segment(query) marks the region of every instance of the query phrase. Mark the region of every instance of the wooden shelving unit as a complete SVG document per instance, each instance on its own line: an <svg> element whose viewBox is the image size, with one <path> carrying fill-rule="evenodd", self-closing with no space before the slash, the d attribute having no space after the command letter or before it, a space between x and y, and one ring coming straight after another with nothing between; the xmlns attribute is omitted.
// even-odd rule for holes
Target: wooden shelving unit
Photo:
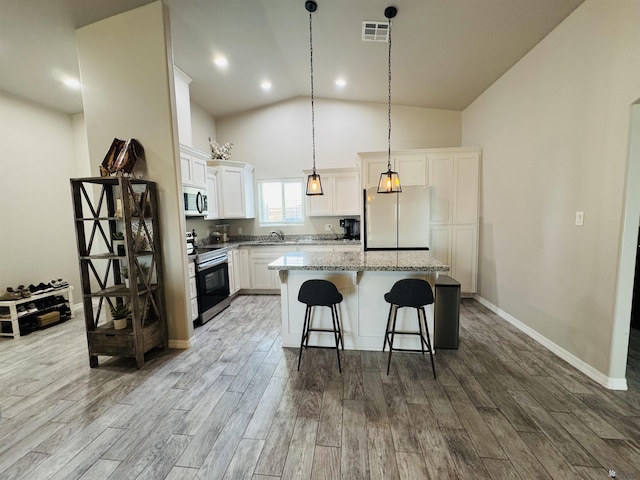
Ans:
<svg viewBox="0 0 640 480"><path fill-rule="evenodd" d="M167 347L166 313L164 295L162 255L158 221L157 188L154 182L119 176L115 177L96 177L71 179L71 183L83 302L88 344L90 367L98 366L98 355L135 357L138 369L144 365L144 353L157 346ZM127 304L131 312L126 329L116 330L108 314L109 306ZM124 232L124 251L119 253L112 239L114 232ZM128 272L129 282L125 284L124 271Z"/></svg>

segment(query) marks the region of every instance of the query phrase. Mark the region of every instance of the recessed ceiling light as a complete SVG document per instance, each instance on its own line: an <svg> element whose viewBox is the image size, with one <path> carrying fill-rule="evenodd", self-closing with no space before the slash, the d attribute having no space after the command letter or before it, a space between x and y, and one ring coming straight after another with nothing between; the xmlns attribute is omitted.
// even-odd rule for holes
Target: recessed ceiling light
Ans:
<svg viewBox="0 0 640 480"><path fill-rule="evenodd" d="M271 81L265 80L261 82L260 86L263 90L267 91L271 89L272 87Z"/></svg>
<svg viewBox="0 0 640 480"><path fill-rule="evenodd" d="M63 83L68 87L74 89L79 89L81 88L81 84L78 80L71 78L65 78L64 80L63 78Z"/></svg>
<svg viewBox="0 0 640 480"><path fill-rule="evenodd" d="M337 78L339 79L336 79L335 84L337 87L341 88L345 87L347 83L345 79L341 78Z"/></svg>
<svg viewBox="0 0 640 480"><path fill-rule="evenodd" d="M228 62L227 58L223 56L217 55L214 59L214 64L218 67L222 69L224 69L228 66Z"/></svg>

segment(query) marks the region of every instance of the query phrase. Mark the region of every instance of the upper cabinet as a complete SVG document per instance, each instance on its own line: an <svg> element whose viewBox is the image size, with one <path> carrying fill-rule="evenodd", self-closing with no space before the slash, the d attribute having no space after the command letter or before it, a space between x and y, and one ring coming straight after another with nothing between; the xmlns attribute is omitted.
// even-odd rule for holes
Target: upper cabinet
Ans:
<svg viewBox="0 0 640 480"><path fill-rule="evenodd" d="M391 169L398 172L402 185L410 186L423 185L429 185L429 178L425 151L398 151L396 152L391 152ZM363 188L377 187L382 173L387 171L388 165L387 156L386 152L376 152L372 153L360 153L363 179Z"/></svg>
<svg viewBox="0 0 640 480"><path fill-rule="evenodd" d="M205 153L184 145L180 145L180 152L182 179L182 184L185 185L201 188L207 188L207 161L211 158Z"/></svg>
<svg viewBox="0 0 640 480"><path fill-rule="evenodd" d="M252 165L240 162L212 160L209 165L217 168L218 206L218 210L219 218L227 219L240 218L255 218L254 183L254 168Z"/></svg>
<svg viewBox="0 0 640 480"><path fill-rule="evenodd" d="M179 142L181 145L192 146L192 124L189 85L192 79L177 67L174 64L174 79L176 100L177 120Z"/></svg>
<svg viewBox="0 0 640 480"><path fill-rule="evenodd" d="M316 170L321 177L323 191L323 195L319 196L306 196L306 210L308 216L327 216L360 215L360 201L361 193L359 169L355 168L342 168L338 169L334 169ZM305 175L312 174L311 170L304 170Z"/></svg>
<svg viewBox="0 0 640 480"><path fill-rule="evenodd" d="M427 154L429 173L431 180L431 224L474 224L478 222L479 173L480 159L480 153L478 149L449 149L442 152L436 152Z"/></svg>
<svg viewBox="0 0 640 480"><path fill-rule="evenodd" d="M208 220L219 219L220 217L218 205L218 192L217 179L218 169L211 167L207 167L207 192L208 206L206 219Z"/></svg>

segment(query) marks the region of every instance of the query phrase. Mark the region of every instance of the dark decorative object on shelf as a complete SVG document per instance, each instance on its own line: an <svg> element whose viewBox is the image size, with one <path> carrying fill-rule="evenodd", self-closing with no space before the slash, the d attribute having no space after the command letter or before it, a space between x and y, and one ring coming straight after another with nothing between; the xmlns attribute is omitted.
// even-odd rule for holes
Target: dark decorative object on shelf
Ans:
<svg viewBox="0 0 640 480"><path fill-rule="evenodd" d="M136 162L139 157L144 157L144 149L138 140L135 139L121 140L115 137L100 167L100 173L102 177L109 176L113 174L131 174Z"/></svg>

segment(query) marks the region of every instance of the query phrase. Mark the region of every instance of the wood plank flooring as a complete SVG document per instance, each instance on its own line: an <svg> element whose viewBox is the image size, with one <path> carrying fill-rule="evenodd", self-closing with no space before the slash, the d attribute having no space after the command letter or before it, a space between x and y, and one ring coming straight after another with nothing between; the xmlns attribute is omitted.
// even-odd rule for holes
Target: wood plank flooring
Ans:
<svg viewBox="0 0 640 480"><path fill-rule="evenodd" d="M137 371L134 360L100 357L100 368L89 369L85 334L80 315L66 323L17 339L0 340L0 477L4 479L173 479L386 479L606 479L614 468L618 479L640 479L640 334L632 329L627 392L608 391L593 382L473 300L463 300L459 350L439 350L435 356L438 378L434 381L428 355L398 353L393 355L391 375L386 375L386 353L344 351L343 374L339 374L334 350L310 349L304 352L301 370L297 371L297 350L280 347L280 305L278 296L240 296L221 314L196 331L196 346L186 351L148 352L144 369Z"/></svg>

